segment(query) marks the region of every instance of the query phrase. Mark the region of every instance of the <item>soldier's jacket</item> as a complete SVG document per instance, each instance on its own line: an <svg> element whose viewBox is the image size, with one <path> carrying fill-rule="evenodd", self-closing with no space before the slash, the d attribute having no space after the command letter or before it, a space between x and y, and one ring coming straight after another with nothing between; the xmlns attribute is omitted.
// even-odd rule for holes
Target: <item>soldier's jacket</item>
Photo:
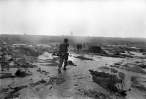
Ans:
<svg viewBox="0 0 146 99"><path fill-rule="evenodd" d="M62 43L64 44L60 44L59 49L59 56L66 57L68 57L68 50L69 44L67 43Z"/></svg>

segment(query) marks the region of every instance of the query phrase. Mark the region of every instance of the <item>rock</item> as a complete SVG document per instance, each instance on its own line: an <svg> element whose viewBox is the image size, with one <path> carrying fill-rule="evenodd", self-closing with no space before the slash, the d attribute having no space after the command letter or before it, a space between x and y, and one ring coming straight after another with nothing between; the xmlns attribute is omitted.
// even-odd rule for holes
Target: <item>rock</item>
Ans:
<svg viewBox="0 0 146 99"><path fill-rule="evenodd" d="M28 75L31 75L27 73L23 71L22 71L19 69L15 72L15 76L18 77L24 77Z"/></svg>

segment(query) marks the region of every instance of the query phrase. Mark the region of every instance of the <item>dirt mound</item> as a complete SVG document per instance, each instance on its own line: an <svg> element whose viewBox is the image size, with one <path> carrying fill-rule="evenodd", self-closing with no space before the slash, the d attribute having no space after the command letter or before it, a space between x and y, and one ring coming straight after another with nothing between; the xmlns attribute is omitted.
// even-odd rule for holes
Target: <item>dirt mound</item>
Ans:
<svg viewBox="0 0 146 99"><path fill-rule="evenodd" d="M10 73L1 73L0 75L0 79L10 78L14 78L15 76Z"/></svg>
<svg viewBox="0 0 146 99"><path fill-rule="evenodd" d="M120 89L115 85L118 84L122 83L122 80L117 78L117 76L116 75L112 75L107 73L101 72L90 70L89 71L92 76L93 81L98 84L102 87L113 93L115 93L121 96L126 96L126 90Z"/></svg>
<svg viewBox="0 0 146 99"><path fill-rule="evenodd" d="M88 50L90 53L95 53L106 54L104 50L99 46L90 46Z"/></svg>

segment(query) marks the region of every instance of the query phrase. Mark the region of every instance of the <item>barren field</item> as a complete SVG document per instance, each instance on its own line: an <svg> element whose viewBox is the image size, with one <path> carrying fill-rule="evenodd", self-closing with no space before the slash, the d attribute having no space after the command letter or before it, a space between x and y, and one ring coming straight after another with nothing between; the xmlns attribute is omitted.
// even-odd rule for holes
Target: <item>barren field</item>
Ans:
<svg viewBox="0 0 146 99"><path fill-rule="evenodd" d="M0 80L0 99L146 99L146 57L144 51L142 52L136 49L135 50L127 49L124 46L124 51L116 48L112 46L112 50L105 46L101 49L104 51L97 53L92 53L84 49L80 51L70 50L69 55L68 65L66 71L62 70L62 73L58 73L57 68L59 61L57 56L53 54L52 49L53 45L40 45L44 47L32 46L34 47L28 47L29 43L20 47L12 49L11 54L13 51L14 55L9 55L11 58L15 56L15 60L13 59L9 62L8 66L4 68L1 63ZM3 68L5 69L2 71Z"/></svg>

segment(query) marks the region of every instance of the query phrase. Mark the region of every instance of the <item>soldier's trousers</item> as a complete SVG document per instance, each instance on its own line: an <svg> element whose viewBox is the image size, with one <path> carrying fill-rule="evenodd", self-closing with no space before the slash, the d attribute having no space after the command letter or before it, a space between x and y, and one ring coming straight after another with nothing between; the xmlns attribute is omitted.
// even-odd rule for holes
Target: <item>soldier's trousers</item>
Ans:
<svg viewBox="0 0 146 99"><path fill-rule="evenodd" d="M68 55L70 54L66 53L64 53L60 55L59 58L59 68L61 68L64 62L64 67L68 66L67 65L68 59Z"/></svg>

